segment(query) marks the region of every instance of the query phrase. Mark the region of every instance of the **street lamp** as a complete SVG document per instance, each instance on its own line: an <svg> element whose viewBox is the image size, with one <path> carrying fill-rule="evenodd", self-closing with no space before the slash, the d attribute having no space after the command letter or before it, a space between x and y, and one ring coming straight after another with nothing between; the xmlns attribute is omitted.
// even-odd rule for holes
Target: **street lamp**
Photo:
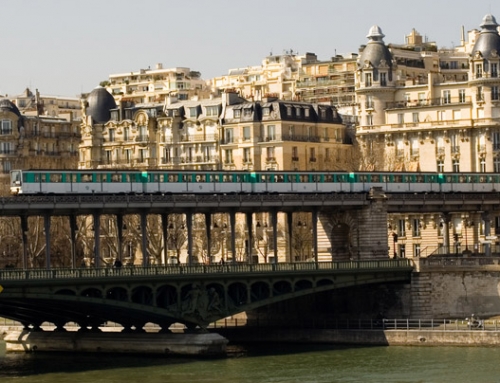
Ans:
<svg viewBox="0 0 500 383"><path fill-rule="evenodd" d="M393 239L394 256L394 258L397 258L397 246L398 236L396 232L394 232L392 233Z"/></svg>

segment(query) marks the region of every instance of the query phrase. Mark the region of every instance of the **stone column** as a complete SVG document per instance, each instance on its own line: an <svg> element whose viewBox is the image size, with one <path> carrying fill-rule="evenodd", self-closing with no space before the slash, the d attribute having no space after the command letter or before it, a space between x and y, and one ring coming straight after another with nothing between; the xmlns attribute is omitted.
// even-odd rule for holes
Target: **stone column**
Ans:
<svg viewBox="0 0 500 383"><path fill-rule="evenodd" d="M186 218L188 246L188 265L193 265L193 239L192 235L193 217L191 210L186 213Z"/></svg>
<svg viewBox="0 0 500 383"><path fill-rule="evenodd" d="M143 257L143 267L147 267L149 264L149 256L147 246L147 213L143 211L143 212L140 213L141 223L141 249Z"/></svg>
<svg viewBox="0 0 500 383"><path fill-rule="evenodd" d="M27 240L28 232L28 221L26 216L22 216L20 217L21 221L22 240L22 244L23 255L22 263L23 269L27 269L28 267L28 245Z"/></svg>
<svg viewBox="0 0 500 383"><path fill-rule="evenodd" d="M211 258L211 214L209 213L205 213L205 223L207 242L207 253L208 263L210 264L212 263Z"/></svg>
<svg viewBox="0 0 500 383"><path fill-rule="evenodd" d="M253 262L252 256L253 252L253 213L246 213L246 222L248 234L247 253L247 263L249 264Z"/></svg>
<svg viewBox="0 0 500 383"><path fill-rule="evenodd" d="M123 216L122 214L118 214L116 215L117 227L117 240L118 258L121 262L123 259Z"/></svg>
<svg viewBox="0 0 500 383"><path fill-rule="evenodd" d="M50 241L50 234L51 216L49 215L45 215L44 218L44 224L45 236L46 246L45 250L46 256L46 268L49 269L51 268L51 253L50 255L51 250Z"/></svg>
<svg viewBox="0 0 500 383"><path fill-rule="evenodd" d="M76 260L76 232L77 228L76 223L76 215L72 214L69 216L70 230L71 254L72 268L76 268L77 267Z"/></svg>
<svg viewBox="0 0 500 383"><path fill-rule="evenodd" d="M275 210L271 211L271 222L273 234L273 244L274 260L274 264L278 264L278 256L277 235L277 212L278 211Z"/></svg>
<svg viewBox="0 0 500 383"><path fill-rule="evenodd" d="M318 214L317 210L313 210L312 213L312 226L313 254L316 264L318 261L318 237L317 239L318 231Z"/></svg>
<svg viewBox="0 0 500 383"><path fill-rule="evenodd" d="M98 213L94 213L93 215L94 237L94 267L99 268L100 266L100 214Z"/></svg>
<svg viewBox="0 0 500 383"><path fill-rule="evenodd" d="M287 223L287 228L288 248L288 254L287 261L290 262L294 262L293 257L293 246L292 242L293 238L293 212L288 212L286 213Z"/></svg>
<svg viewBox="0 0 500 383"><path fill-rule="evenodd" d="M491 247L490 240L487 238L491 236L491 217L488 212L486 212L481 215L485 225L484 235L485 235L486 242L484 246L485 252L485 256L491 256Z"/></svg>
<svg viewBox="0 0 500 383"><path fill-rule="evenodd" d="M450 241L449 224L451 219L449 214L441 214L442 231L443 235L443 245L445 253L450 254L452 253L452 250L450 246Z"/></svg>
<svg viewBox="0 0 500 383"><path fill-rule="evenodd" d="M168 264L168 214L163 213L161 214L162 230L163 244L164 248L163 265Z"/></svg>
<svg viewBox="0 0 500 383"><path fill-rule="evenodd" d="M231 240L232 260L233 265L234 263L235 265L237 261L236 256L236 240L235 236L236 232L236 215L235 211L231 211L229 215L230 217L230 222Z"/></svg>

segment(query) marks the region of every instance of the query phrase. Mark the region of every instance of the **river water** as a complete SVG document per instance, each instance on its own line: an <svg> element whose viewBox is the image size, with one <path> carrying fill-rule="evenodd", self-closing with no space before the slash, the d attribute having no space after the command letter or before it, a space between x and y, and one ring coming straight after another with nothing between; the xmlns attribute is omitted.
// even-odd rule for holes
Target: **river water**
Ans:
<svg viewBox="0 0 500 383"><path fill-rule="evenodd" d="M239 351L224 359L208 359L135 355L38 353L26 354L0 352L0 382L39 383L111 383L116 382L127 383L287 383L380 382L403 382L426 383L430 382L481 383L500 382L500 348L476 347L361 347L326 345L251 345L230 348Z"/></svg>

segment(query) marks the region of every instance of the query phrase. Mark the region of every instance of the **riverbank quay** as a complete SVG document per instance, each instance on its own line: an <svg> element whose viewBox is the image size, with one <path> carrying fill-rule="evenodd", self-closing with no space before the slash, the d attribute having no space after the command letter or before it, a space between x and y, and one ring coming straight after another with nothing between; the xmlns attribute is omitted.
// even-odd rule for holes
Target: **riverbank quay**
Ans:
<svg viewBox="0 0 500 383"><path fill-rule="evenodd" d="M406 346L485 346L500 347L500 320L484 320L479 324L471 324L469 320L438 320L384 319L382 320L347 320L318 323L307 328L267 327L263 322L256 326L233 326L223 327L211 330L223 336L233 343L325 343L351 345Z"/></svg>
<svg viewBox="0 0 500 383"><path fill-rule="evenodd" d="M121 332L120 328L112 326L101 331L27 331L17 326L1 326L0 331L0 341L4 340L6 352L86 352L116 353L159 354L177 356L215 357L225 357L228 340L216 333L186 333L180 332L172 333L150 332L135 332L131 333Z"/></svg>

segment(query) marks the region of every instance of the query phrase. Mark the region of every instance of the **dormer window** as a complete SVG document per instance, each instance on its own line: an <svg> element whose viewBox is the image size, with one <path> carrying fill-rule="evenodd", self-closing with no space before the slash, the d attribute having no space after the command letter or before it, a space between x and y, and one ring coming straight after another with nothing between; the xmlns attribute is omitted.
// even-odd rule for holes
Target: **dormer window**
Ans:
<svg viewBox="0 0 500 383"><path fill-rule="evenodd" d="M195 107L189 108L190 110L190 117L197 117L197 108Z"/></svg>
<svg viewBox="0 0 500 383"><path fill-rule="evenodd" d="M252 108L245 108L244 111L244 117L248 117L252 116Z"/></svg>
<svg viewBox="0 0 500 383"><path fill-rule="evenodd" d="M365 73L365 86L372 86L372 73Z"/></svg>
<svg viewBox="0 0 500 383"><path fill-rule="evenodd" d="M240 118L241 116L241 109L233 109L233 117L236 118Z"/></svg>
<svg viewBox="0 0 500 383"><path fill-rule="evenodd" d="M270 107L264 107L263 110L263 116L269 116L270 114Z"/></svg>

